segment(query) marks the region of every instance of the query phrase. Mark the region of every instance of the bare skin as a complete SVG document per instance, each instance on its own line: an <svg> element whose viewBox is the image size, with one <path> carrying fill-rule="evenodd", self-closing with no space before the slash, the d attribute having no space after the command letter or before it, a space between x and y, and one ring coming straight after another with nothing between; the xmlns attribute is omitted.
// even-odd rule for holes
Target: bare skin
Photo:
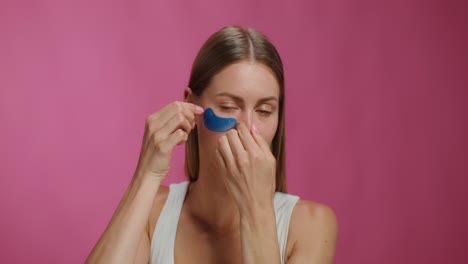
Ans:
<svg viewBox="0 0 468 264"><path fill-rule="evenodd" d="M190 184L179 220L175 245L175 263L280 263L274 211L273 206L275 161L269 149L278 125L278 112L279 88L274 76L265 65L249 62L231 64L216 75L200 97L194 95L190 89L186 88L184 108L190 109L185 112L186 121L174 126L164 136L169 139L178 128L187 134L196 123L199 136L200 165L199 180ZM167 174L170 155L162 156L146 154L143 149L134 179L109 225L88 258L87 263L148 263L151 241L155 226L168 194L168 188L160 184ZM337 233L337 224L335 215L329 207L315 202L300 200L295 206L290 223L286 252L287 264L311 263L333 263ZM214 133L205 129L201 114L195 109L195 105L213 108L217 114L236 118L240 123L237 128L227 133ZM181 133L167 145L175 146L185 141L186 137ZM171 118L162 118L163 114L155 114L155 121L166 121ZM165 162L155 162L154 156ZM172 149L165 154L172 154Z"/></svg>

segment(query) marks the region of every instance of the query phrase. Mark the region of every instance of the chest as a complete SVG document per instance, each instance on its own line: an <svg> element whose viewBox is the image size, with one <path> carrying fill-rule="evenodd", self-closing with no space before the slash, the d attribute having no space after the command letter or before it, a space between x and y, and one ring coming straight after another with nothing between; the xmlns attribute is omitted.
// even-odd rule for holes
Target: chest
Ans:
<svg viewBox="0 0 468 264"><path fill-rule="evenodd" d="M235 230L222 233L218 233L208 232L196 227L192 224L185 221L181 218L178 226L174 249L174 259L176 264L193 263L202 263L206 264L215 263L242 263L240 234L239 230Z"/></svg>

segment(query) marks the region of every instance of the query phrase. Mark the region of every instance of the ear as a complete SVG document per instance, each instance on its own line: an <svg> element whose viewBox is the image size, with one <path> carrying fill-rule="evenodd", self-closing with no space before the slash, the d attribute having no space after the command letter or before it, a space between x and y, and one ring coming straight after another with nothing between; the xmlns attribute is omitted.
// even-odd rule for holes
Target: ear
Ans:
<svg viewBox="0 0 468 264"><path fill-rule="evenodd" d="M187 87L184 91L184 102L195 104L195 105L199 105L199 97L193 93L192 89L189 87ZM198 126L198 122L201 122L198 116L195 116L195 121Z"/></svg>
<svg viewBox="0 0 468 264"><path fill-rule="evenodd" d="M191 88L189 87L187 87L184 91L184 101L190 103L197 105L200 105L201 101L201 98L193 92Z"/></svg>
<svg viewBox="0 0 468 264"><path fill-rule="evenodd" d="M190 87L187 87L184 91L184 101L187 102L191 103L195 103L194 99L194 95Z"/></svg>
<svg viewBox="0 0 468 264"><path fill-rule="evenodd" d="M184 94L184 102L191 103L191 102L193 95L192 89L189 88L191 87L187 87L186 89L185 87Z"/></svg>
<svg viewBox="0 0 468 264"><path fill-rule="evenodd" d="M184 102L191 103L197 105L201 104L200 103L200 99L197 95L193 93L192 89L190 87L186 87L184 91Z"/></svg>

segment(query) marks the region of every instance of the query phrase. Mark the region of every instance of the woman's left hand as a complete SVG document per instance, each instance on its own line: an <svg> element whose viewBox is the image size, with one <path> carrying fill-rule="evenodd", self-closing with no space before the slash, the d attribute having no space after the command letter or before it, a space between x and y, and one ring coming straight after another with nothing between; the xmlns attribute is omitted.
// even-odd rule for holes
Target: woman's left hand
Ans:
<svg viewBox="0 0 468 264"><path fill-rule="evenodd" d="M232 129L219 139L218 146L216 153L221 169L226 171L224 181L227 189L238 206L241 215L251 212L259 208L271 208L273 205L273 198L275 191L276 160L271 151L269 145L253 126L252 131L249 131L245 124L239 123L236 130Z"/></svg>

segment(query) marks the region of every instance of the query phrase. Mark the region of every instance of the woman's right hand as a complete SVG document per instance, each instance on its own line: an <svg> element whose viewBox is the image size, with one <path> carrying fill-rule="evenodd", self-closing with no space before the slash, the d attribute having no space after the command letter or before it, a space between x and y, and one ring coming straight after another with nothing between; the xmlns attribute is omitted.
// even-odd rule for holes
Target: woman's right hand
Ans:
<svg viewBox="0 0 468 264"><path fill-rule="evenodd" d="M152 114L146 119L145 131L139 159L136 171L136 175L144 177L155 177L161 181L166 177L169 171L171 157L174 147L186 141L189 133L195 127L195 115L202 114L205 109L190 103L176 101L166 106L159 111Z"/></svg>

